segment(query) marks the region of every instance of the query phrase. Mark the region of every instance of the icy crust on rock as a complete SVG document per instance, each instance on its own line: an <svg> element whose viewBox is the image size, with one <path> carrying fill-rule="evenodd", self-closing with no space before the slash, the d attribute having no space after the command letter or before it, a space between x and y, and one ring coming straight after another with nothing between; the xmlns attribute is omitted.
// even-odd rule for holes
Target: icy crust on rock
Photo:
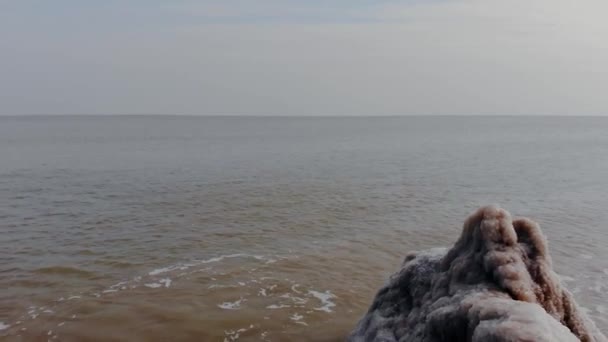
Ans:
<svg viewBox="0 0 608 342"><path fill-rule="evenodd" d="M545 237L536 223L527 219L512 220L508 211L492 206L479 209L466 220L460 238L451 249L434 249L407 255L401 268L376 295L370 308L349 337L350 342L371 341L604 341L608 340L578 306L569 292L564 288L553 269Z"/></svg>

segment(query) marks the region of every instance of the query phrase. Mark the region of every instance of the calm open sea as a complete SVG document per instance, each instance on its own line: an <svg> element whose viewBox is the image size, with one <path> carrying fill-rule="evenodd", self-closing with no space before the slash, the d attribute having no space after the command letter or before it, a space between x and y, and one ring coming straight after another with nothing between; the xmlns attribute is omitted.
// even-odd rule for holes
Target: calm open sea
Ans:
<svg viewBox="0 0 608 342"><path fill-rule="evenodd" d="M556 271L605 333L608 327L608 118L502 117L307 118L185 117L0 117L0 340L18 341L342 341L367 308L376 290L399 265L408 251L453 244L467 215L480 205L497 203L517 216L527 216L539 222L549 240Z"/></svg>

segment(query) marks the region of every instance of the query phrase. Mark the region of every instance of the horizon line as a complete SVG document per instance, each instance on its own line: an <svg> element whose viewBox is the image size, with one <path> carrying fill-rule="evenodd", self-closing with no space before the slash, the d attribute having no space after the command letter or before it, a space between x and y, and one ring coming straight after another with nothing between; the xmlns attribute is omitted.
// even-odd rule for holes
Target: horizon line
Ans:
<svg viewBox="0 0 608 342"><path fill-rule="evenodd" d="M361 115L354 114L342 115L306 114L290 115L264 114L182 114L136 113L124 114L119 114L0 114L0 118L38 117L134 117L189 117L212 118L389 118L412 117L578 117L582 118L587 117L604 117L608 118L608 114L584 114L580 115L572 114L401 114Z"/></svg>

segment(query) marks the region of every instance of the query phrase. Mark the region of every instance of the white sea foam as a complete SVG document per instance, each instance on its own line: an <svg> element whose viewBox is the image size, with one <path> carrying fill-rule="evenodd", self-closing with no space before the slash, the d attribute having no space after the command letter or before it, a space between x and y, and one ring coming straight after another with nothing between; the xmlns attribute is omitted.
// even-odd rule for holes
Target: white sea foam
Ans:
<svg viewBox="0 0 608 342"><path fill-rule="evenodd" d="M175 265L156 269L149 272L148 275L153 276L173 271L178 270L184 270L189 268L190 267L195 266L195 264L185 264L183 265Z"/></svg>
<svg viewBox="0 0 608 342"><path fill-rule="evenodd" d="M133 289L142 286L155 289L160 288L169 288L173 283L174 279L194 273L201 272L207 272L214 269L214 265L203 266L201 265L217 263L228 259L243 258L261 261L270 264L288 257L274 256L265 256L241 253L237 253L218 256L203 260L196 260L154 269L142 275L134 277L131 279L118 282L101 289L96 292L78 293L63 296L54 301L54 305L63 305L62 303L66 301L72 301L90 297L100 298L107 294ZM208 289L242 286L247 286L253 283L259 284L270 279L282 282L282 280L272 277L261 277L263 278L253 280L239 281L234 284L212 284L208 286ZM30 307L27 312L28 319L34 320L42 315L51 314L55 312L49 308L41 307ZM295 297L291 297L288 295L283 298L290 298L293 303L288 303L268 306L271 309L278 309L302 305L308 299ZM237 310L248 299L242 298L234 302L226 302L218 305L219 308L230 310ZM259 289L258 296L270 297L275 295L271 292L276 289L278 285L276 283ZM296 293L303 293L297 289L298 284L294 284L291 289ZM167 277L170 273L175 271L173 279ZM224 273L220 273L212 272L213 275L225 275ZM7 328L8 324L2 323L3 330Z"/></svg>
<svg viewBox="0 0 608 342"><path fill-rule="evenodd" d="M2 322L0 322L0 331L3 330L7 329L11 326Z"/></svg>
<svg viewBox="0 0 608 342"><path fill-rule="evenodd" d="M301 319L305 318L304 317L304 316L297 313L295 313L289 317L294 323L307 326L309 325Z"/></svg>
<svg viewBox="0 0 608 342"><path fill-rule="evenodd" d="M281 304L279 305L273 304L268 306L265 308L270 309L277 309L288 308L292 307L289 305Z"/></svg>
<svg viewBox="0 0 608 342"><path fill-rule="evenodd" d="M29 312L27 312L31 319L35 319L39 316L39 312L38 312L36 307L30 307L28 311Z"/></svg>
<svg viewBox="0 0 608 342"><path fill-rule="evenodd" d="M243 328L235 330L228 330L224 331L226 337L224 338L224 342L237 341L240 336L240 334L254 328L254 325L251 325L247 328Z"/></svg>
<svg viewBox="0 0 608 342"><path fill-rule="evenodd" d="M293 296L289 293L286 293L278 297L281 298L291 299L294 304L299 305L303 305L307 303L309 299L305 298L304 298Z"/></svg>
<svg viewBox="0 0 608 342"><path fill-rule="evenodd" d="M236 310L240 309L241 303L242 303L247 300L241 297L239 300L232 302L225 302L217 305L219 308L229 310Z"/></svg>
<svg viewBox="0 0 608 342"><path fill-rule="evenodd" d="M189 268L204 264L213 263L222 261L226 259L237 258L252 258L258 260L265 260L264 256L255 255L240 253L235 254L225 255L214 257L204 260L200 260L189 263L174 265L161 268L155 269L149 272L148 275L153 276L161 274L178 270L185 270Z"/></svg>
<svg viewBox="0 0 608 342"><path fill-rule="evenodd" d="M602 289L603 285L600 283L595 283L595 285L594 286L589 288L589 290L600 294L603 292Z"/></svg>
<svg viewBox="0 0 608 342"><path fill-rule="evenodd" d="M329 290L325 292L320 292L312 290L309 290L308 293L321 301L322 306L317 308L314 308L314 310L327 312L330 313L333 311L331 308L336 306L336 304L330 300L337 297L329 291Z"/></svg>
<svg viewBox="0 0 608 342"><path fill-rule="evenodd" d="M213 284L208 286L208 289L221 288L233 288L236 286L232 285L223 285L217 284Z"/></svg>
<svg viewBox="0 0 608 342"><path fill-rule="evenodd" d="M121 282L114 284L108 287L111 289L122 288L127 284L129 283L126 281L121 281Z"/></svg>
<svg viewBox="0 0 608 342"><path fill-rule="evenodd" d="M299 294L302 293L301 291L297 290L297 287L301 286L298 284L294 284L293 286L292 284L291 290L294 292Z"/></svg>
<svg viewBox="0 0 608 342"><path fill-rule="evenodd" d="M160 279L159 282L160 284L164 285L165 288L167 288L171 286L172 280L169 278L163 278L165 279Z"/></svg>

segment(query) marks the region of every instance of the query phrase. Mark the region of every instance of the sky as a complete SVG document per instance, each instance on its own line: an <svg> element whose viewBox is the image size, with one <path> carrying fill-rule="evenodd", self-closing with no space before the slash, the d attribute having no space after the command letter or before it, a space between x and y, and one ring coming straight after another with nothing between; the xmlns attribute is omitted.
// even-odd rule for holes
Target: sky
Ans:
<svg viewBox="0 0 608 342"><path fill-rule="evenodd" d="M335 0L199 0L51 0L0 0L0 115L55 114L172 114L195 115L608 115L608 0Z"/></svg>

